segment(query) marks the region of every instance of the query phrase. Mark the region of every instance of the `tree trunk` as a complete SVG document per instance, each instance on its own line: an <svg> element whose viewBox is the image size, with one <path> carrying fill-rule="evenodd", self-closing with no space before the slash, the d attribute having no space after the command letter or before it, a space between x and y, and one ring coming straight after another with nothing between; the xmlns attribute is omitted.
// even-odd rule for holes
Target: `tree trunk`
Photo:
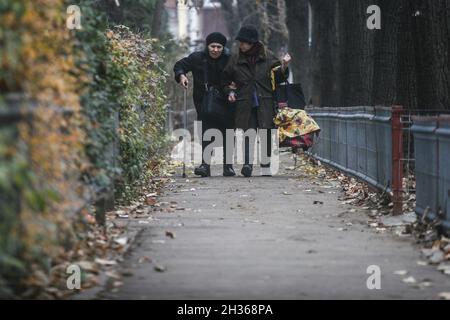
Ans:
<svg viewBox="0 0 450 320"><path fill-rule="evenodd" d="M164 10L164 6L165 0L156 0L153 16L151 28L151 35L153 38L157 38L160 36L162 24L162 17Z"/></svg>
<svg viewBox="0 0 450 320"><path fill-rule="evenodd" d="M383 0L378 0L376 4L381 8L381 30L375 30L374 49L374 69L373 80L372 105L383 105L388 106L396 104L397 94L398 60L399 48L398 44L399 40L400 17L402 8L401 1Z"/></svg>
<svg viewBox="0 0 450 320"><path fill-rule="evenodd" d="M259 15L261 10L258 10L259 2L255 1L243 0L237 0L237 7L240 20L239 28L244 25L253 25L260 30L261 27L261 23ZM262 0L263 4L266 0Z"/></svg>
<svg viewBox="0 0 450 320"><path fill-rule="evenodd" d="M343 106L352 106L369 105L371 101L373 72L373 46L374 30L369 30L366 23L368 16L366 13L368 7L372 4L372 0L339 0L339 7L340 59L341 66L339 80L340 104Z"/></svg>
<svg viewBox="0 0 450 320"><path fill-rule="evenodd" d="M239 30L240 24L240 20L239 15L236 10L233 6L233 2L228 0L220 0L222 12L224 13L224 16L227 28L231 39L234 39L237 34Z"/></svg>
<svg viewBox="0 0 450 320"><path fill-rule="evenodd" d="M286 25L286 6L284 0L269 0L267 3L267 8L269 28L270 33L268 40L268 45L273 52L278 56L282 56L280 54L286 52L288 41L288 31Z"/></svg>
<svg viewBox="0 0 450 320"><path fill-rule="evenodd" d="M449 94L450 88L449 46L450 8L450 4L448 0L414 0L414 13L413 32L415 35L415 45L417 76L418 91L417 95L418 105L418 109L449 109L450 98Z"/></svg>
<svg viewBox="0 0 450 320"><path fill-rule="evenodd" d="M311 89L311 83L309 80L310 52L309 45L309 19L308 0L285 0L286 6L286 22L289 33L289 51L292 57L292 62L290 68L293 73L295 82L299 82L303 85L304 93L306 98L310 97Z"/></svg>
<svg viewBox="0 0 450 320"><path fill-rule="evenodd" d="M326 0L310 0L312 11L313 23L311 44L312 68L311 74L312 86L312 92L311 96L313 104L317 106L331 106L336 104L335 91L334 83L335 85L336 64L332 53L335 51L335 38L336 33L334 21L335 21L335 2Z"/></svg>

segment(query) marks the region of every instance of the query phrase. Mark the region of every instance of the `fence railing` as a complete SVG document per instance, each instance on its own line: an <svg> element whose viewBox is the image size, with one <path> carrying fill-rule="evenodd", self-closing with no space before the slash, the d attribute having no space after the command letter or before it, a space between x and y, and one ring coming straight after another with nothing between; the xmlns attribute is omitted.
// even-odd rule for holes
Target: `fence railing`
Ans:
<svg viewBox="0 0 450 320"><path fill-rule="evenodd" d="M445 229L450 232L450 115L443 114L438 110L417 110L407 111L397 105L393 107L307 108L306 110L318 123L322 130L318 141L308 154L339 170L363 180L376 189L390 193L394 206L394 214L401 214L404 195L416 193L416 213L420 216L426 215L427 220L438 221Z"/></svg>
<svg viewBox="0 0 450 320"><path fill-rule="evenodd" d="M403 173L402 128L400 123L401 107L360 107L338 108L319 108L311 107L306 110L317 122L321 128L319 142L311 149L310 154L324 163L333 166L339 170L363 180L376 189L393 194L394 213L401 213L402 207L402 177Z"/></svg>
<svg viewBox="0 0 450 320"><path fill-rule="evenodd" d="M450 230L450 115L441 115L439 116L431 116L425 117L421 116L413 117L413 125L411 129L414 134L416 166L416 213L423 218L440 223L445 229Z"/></svg>

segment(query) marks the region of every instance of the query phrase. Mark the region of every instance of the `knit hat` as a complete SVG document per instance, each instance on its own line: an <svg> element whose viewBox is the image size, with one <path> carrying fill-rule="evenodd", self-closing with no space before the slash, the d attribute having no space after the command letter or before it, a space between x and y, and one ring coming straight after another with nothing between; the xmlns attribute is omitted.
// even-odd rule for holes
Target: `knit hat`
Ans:
<svg viewBox="0 0 450 320"><path fill-rule="evenodd" d="M206 44L207 46L211 44L212 43L218 43L224 46L226 45L227 41L226 37L221 33L219 32L213 32L206 37Z"/></svg>
<svg viewBox="0 0 450 320"><path fill-rule="evenodd" d="M240 30L236 38L236 40L243 42L251 43L251 44L255 43L259 41L259 34L257 30L254 26L249 25L247 26L243 26Z"/></svg>

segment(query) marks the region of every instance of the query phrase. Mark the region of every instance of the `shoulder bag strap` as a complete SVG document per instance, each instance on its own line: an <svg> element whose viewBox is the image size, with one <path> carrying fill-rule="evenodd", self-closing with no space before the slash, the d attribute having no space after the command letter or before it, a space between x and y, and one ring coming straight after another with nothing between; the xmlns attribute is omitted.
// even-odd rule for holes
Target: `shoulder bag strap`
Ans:
<svg viewBox="0 0 450 320"><path fill-rule="evenodd" d="M206 93L209 89L208 78L208 67L207 58L205 58L203 59L204 65L204 86Z"/></svg>

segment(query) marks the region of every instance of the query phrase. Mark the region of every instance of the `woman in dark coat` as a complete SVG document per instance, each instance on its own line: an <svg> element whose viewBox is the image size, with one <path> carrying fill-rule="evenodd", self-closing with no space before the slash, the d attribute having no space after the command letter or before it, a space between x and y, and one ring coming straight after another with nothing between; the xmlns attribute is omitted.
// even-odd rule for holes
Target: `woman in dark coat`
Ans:
<svg viewBox="0 0 450 320"><path fill-rule="evenodd" d="M197 175L204 177L210 176L210 162L205 160L204 153L205 149L211 142L207 141L203 141L203 136L208 129L219 129L223 137L224 157L223 176L236 176L232 164L226 164L226 155L227 151L226 146L226 129L233 129L233 122L228 120L219 121L207 118L201 113L201 107L205 91L205 83L207 82L209 87L214 87L222 89L222 73L230 58L230 53L225 47L227 40L225 36L217 31L208 35L206 39L207 48L203 51L197 51L182 59L177 62L174 67L175 80L187 90L188 82L187 73L192 72L194 80L193 97L194 103L197 113L197 120L202 122L202 164L193 172ZM204 79L206 74L208 79Z"/></svg>
<svg viewBox="0 0 450 320"><path fill-rule="evenodd" d="M224 71L224 84L227 88L229 102L236 103L235 116L235 128L244 130L253 129L267 129L267 151L269 158L271 154L271 129L275 128L273 121L276 114L276 106L273 94L271 74L273 70L275 76L274 80L278 83L284 82L289 73L287 67L291 60L290 54L286 54L282 61L278 59L271 53L266 48L259 40L258 31L252 26L243 26L236 38L239 42L239 52L233 56ZM252 175L253 166L250 157L250 147L254 142L250 143L246 138L244 151L245 159L245 163L241 171L242 175L248 177ZM270 163L261 164L262 168L269 169L264 171L270 171ZM262 175L270 175L270 173L264 174Z"/></svg>

